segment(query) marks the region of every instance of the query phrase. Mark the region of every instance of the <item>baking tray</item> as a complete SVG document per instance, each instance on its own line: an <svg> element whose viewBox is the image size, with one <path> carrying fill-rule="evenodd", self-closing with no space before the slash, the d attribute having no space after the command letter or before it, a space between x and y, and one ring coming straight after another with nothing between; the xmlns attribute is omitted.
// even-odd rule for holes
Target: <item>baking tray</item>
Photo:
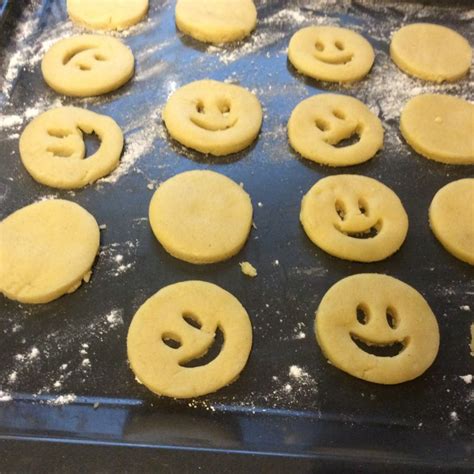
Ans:
<svg viewBox="0 0 474 474"><path fill-rule="evenodd" d="M80 471L86 469L146 471L160 465L165 472L203 468L227 472L247 470L308 472L317 467L333 470L395 471L454 470L473 471L471 386L460 377L473 372L469 347L474 288L472 268L446 253L429 230L426 213L434 193L449 181L473 175L473 167L441 165L418 156L405 144L398 130L399 110L409 98L420 93L438 91L470 98L473 83L469 77L453 84L433 85L404 76L388 59L389 35L403 24L416 21L437 22L456 29L473 43L472 14L468 2L397 3L362 1L258 1L259 27L247 41L221 48L198 43L175 31L173 1L151 1L148 20L119 36L133 49L137 63L135 79L117 92L96 99L72 99L56 95L41 79L40 61L47 48L59 39L82 31L68 22L64 0L14 1L2 19L0 65L0 219L29 203L52 196L76 201L90 211L102 226L101 249L91 281L74 293L46 305L24 306L0 297L1 364L0 369L0 446L3 462L0 470ZM156 397L136 382L127 364L125 340L129 323L138 307L161 287L190 278L213 282L232 292L247 309L253 323L254 343L249 363L236 382L212 395L182 402ZM340 278L360 272L388 273L415 287L426 297L439 320L442 346L434 365L420 378L398 386L382 386L355 379L329 365L316 344L313 332L314 313L325 291ZM212 169L243 183L253 200L255 227L243 251L227 262L197 267L170 257L155 240L147 221L148 204L159 181L189 169ZM371 264L348 263L325 254L309 241L298 222L301 197L319 178L340 173L356 173L380 179L401 197L410 218L409 236L399 252L385 261ZM20 163L17 138L28 121L43 111L60 104L81 106L112 116L125 131L126 145L120 168L110 176L80 191L57 191L34 182ZM159 116L169 94L192 80L210 78L240 84L256 92L264 108L264 124L258 140L249 149L229 157L212 159L181 147L169 138ZM356 96L380 116L385 126L385 147L373 160L355 167L332 169L301 160L288 145L285 126L292 109L303 99L326 89ZM309 24L343 25L365 34L376 50L375 67L366 79L350 87L322 83L299 76L287 61L287 44L294 31ZM247 259L259 269L257 279L242 276L238 263Z"/></svg>

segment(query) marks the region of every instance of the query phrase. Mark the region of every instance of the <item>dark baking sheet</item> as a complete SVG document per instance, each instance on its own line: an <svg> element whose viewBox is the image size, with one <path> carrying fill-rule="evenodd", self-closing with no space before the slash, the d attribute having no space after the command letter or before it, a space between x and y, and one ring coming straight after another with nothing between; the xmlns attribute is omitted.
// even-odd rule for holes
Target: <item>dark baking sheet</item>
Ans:
<svg viewBox="0 0 474 474"><path fill-rule="evenodd" d="M471 438L473 388L459 377L473 372L469 349L474 289L472 269L443 250L429 230L426 211L435 192L449 181L473 175L473 167L447 166L429 161L414 154L398 133L399 109L409 97L429 90L469 97L473 87L470 77L454 84L437 86L408 78L396 69L387 56L390 33L411 21L430 21L453 27L473 43L472 17L468 2L439 4L339 1L257 1L260 21L256 32L246 42L221 48L200 44L176 32L173 19L174 1L152 1L148 20L120 37L133 49L137 60L137 74L132 82L115 93L96 99L71 99L58 96L41 81L39 62L46 48L60 38L80 32L67 19L63 0L35 0L12 5L3 21L0 89L0 220L18 208L44 197L53 196L73 200L88 209L105 228L102 232L101 249L91 282L72 294L43 306L24 306L0 297L1 364L0 369L0 445L7 470L31 469L33 460L41 456L53 471L100 467L110 472L121 458L131 472L160 464L166 470L206 467L228 471L250 468L283 471L295 466L303 473L315 467L374 470L474 469ZM162 286L190 278L214 282L232 292L248 310L254 329L254 347L247 367L237 382L212 395L187 402L156 397L136 383L127 365L125 341L128 325L138 307ZM362 382L328 365L313 337L314 311L327 289L340 278L359 272L385 272L414 286L427 298L441 325L441 348L437 359L428 372L414 382L388 387ZM255 228L243 252L226 263L199 267L173 259L156 243L145 217L155 185L180 171L203 168L216 170L243 184L253 199ZM309 242L298 222L301 196L321 177L342 173L357 173L380 179L398 193L410 217L408 238L400 251L388 260L373 264L350 263L330 257ZM42 111L61 104L73 104L111 115L124 129L127 144L120 169L109 178L76 192L59 191L34 183L19 161L18 135L29 120ZM171 91L201 77L232 81L257 92L266 113L260 138L250 149L225 159L209 159L171 142L160 120L160 111ZM321 90L341 91L361 99L380 115L386 129L384 150L368 163L350 168L329 169L302 160L288 147L285 123L297 102ZM299 76L287 62L286 48L293 31L312 23L344 25L364 33L377 51L376 63L370 75L358 85L344 87L320 83ZM258 268L258 277L250 280L241 274L238 262L248 260ZM102 445L110 461L100 464L97 444ZM309 375L297 378L289 374L294 365ZM81 468L72 460L89 459Z"/></svg>

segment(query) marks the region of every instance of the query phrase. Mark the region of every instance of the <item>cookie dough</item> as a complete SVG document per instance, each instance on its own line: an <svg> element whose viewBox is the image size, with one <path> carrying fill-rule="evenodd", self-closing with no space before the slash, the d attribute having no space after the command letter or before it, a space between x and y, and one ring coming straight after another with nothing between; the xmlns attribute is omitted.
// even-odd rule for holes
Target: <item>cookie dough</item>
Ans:
<svg viewBox="0 0 474 474"><path fill-rule="evenodd" d="M175 257L188 262L198 264L214 263L228 259L238 253L245 244L251 229L253 209L249 195L235 182L223 175L211 171L197 170L179 174L162 183L151 200L149 211L149 218L152 229L156 237L168 253Z"/></svg>
<svg viewBox="0 0 474 474"><path fill-rule="evenodd" d="M425 157L440 162L450 164L474 164L474 105L462 99L448 95L436 94L427 94L417 96L408 101L401 114L400 129L405 139L414 150Z"/></svg>
<svg viewBox="0 0 474 474"><path fill-rule="evenodd" d="M177 398L186 398L195 397L211 393L235 381L245 366L250 353L252 342L252 327L246 310L232 294L213 284L201 281L186 281L165 287L150 298L139 308L132 321L128 332L127 347L130 366L138 379L150 390L157 394ZM217 355L208 362L198 360L215 347L218 329L223 333L224 341Z"/></svg>
<svg viewBox="0 0 474 474"><path fill-rule="evenodd" d="M318 181L303 198L301 208L300 219L306 233L313 243L331 255L343 259L362 262L372 262L382 260L390 256L400 248L406 237L408 229L408 217L400 200L392 190L377 180L368 177L356 175L338 175L324 178Z"/></svg>
<svg viewBox="0 0 474 474"><path fill-rule="evenodd" d="M104 94L117 89L130 80L134 73L134 58L130 49L116 38L96 35L80 35L60 40L49 49L43 58L41 67L44 79L49 86L57 92L69 96L86 97Z"/></svg>
<svg viewBox="0 0 474 474"><path fill-rule="evenodd" d="M46 303L56 299L67 293L72 293L85 281L89 280L92 266L99 249L100 233L98 225L94 217L78 204L63 200L45 200L25 207L13 213L0 222L0 293L11 299L24 303Z"/></svg>
<svg viewBox="0 0 474 474"><path fill-rule="evenodd" d="M146 16L148 9L148 0L67 0L67 11L72 21L87 28L98 30L122 30L134 25L141 21Z"/></svg>
<svg viewBox="0 0 474 474"><path fill-rule="evenodd" d="M257 12L254 4L252 0L178 0L176 6L176 23L178 28L184 33L200 41L217 44L230 42L242 39L249 35L255 28L257 20Z"/></svg>
<svg viewBox="0 0 474 474"><path fill-rule="evenodd" d="M455 181L448 184L439 190L433 198L429 211L429 220L431 228L436 237L445 248L446 250L459 259L474 266L474 178L468 178Z"/></svg>
<svg viewBox="0 0 474 474"><path fill-rule="evenodd" d="M350 166L364 162L372 158L383 145L384 130L380 121L361 101L349 96L332 94L320 94L304 100L297 105L291 115L288 124L288 133L291 146L305 158L321 164L332 166ZM346 144L344 140L351 140Z"/></svg>
<svg viewBox="0 0 474 474"><path fill-rule="evenodd" d="M358 378L371 382L382 384L397 384L411 380L421 375L431 366L437 355L439 346L439 330L436 318L423 296L410 286L397 279L381 274L358 274L342 279L330 288L323 298L316 313L315 330L317 341L325 355L334 366Z"/></svg>
<svg viewBox="0 0 474 474"><path fill-rule="evenodd" d="M243 274L252 278L257 276L257 271L255 267L249 262L245 261L240 263L241 271Z"/></svg>
<svg viewBox="0 0 474 474"><path fill-rule="evenodd" d="M123 147L123 135L115 121L109 117L76 107L63 107L47 111L36 118L26 127L21 136L19 144L22 162L28 171L36 181L55 188L70 189L80 188L108 174L117 167ZM94 133L100 138L101 142L99 149L92 155L86 158L86 149L82 133L90 134Z"/></svg>
<svg viewBox="0 0 474 474"><path fill-rule="evenodd" d="M415 77L440 83L444 81L454 81L466 75L469 71L472 57L472 50L467 40L451 29L440 25L424 23L415 23L403 27L394 33L390 46L390 55L395 64L404 72Z"/></svg>
<svg viewBox="0 0 474 474"><path fill-rule="evenodd" d="M374 61L374 52L372 47L366 39L357 33L345 28L335 27L311 26L299 30L291 38L288 50L288 58L297 71L318 80L342 83L348 83L360 80L370 71Z"/></svg>
<svg viewBox="0 0 474 474"><path fill-rule="evenodd" d="M254 94L239 86L211 80L201 80L186 85L176 91L169 99L163 111L163 119L170 135L176 140L187 147L191 148L203 153L221 156L238 152L248 147L256 138L260 130L262 122L262 107Z"/></svg>

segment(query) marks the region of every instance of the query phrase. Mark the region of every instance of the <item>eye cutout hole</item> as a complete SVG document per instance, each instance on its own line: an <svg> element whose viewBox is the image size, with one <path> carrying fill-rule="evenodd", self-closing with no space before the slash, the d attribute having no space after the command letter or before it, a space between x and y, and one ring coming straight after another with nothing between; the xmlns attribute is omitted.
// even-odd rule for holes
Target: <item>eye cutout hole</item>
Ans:
<svg viewBox="0 0 474 474"><path fill-rule="evenodd" d="M324 51L325 48L323 43L319 41L318 40L315 44L315 48L319 51L321 52Z"/></svg>
<svg viewBox="0 0 474 474"><path fill-rule="evenodd" d="M93 131L90 133L85 132L84 130L80 129L82 133L85 146L86 150L85 155L85 159L89 158L97 152L100 147L102 142L99 136Z"/></svg>
<svg viewBox="0 0 474 474"><path fill-rule="evenodd" d="M202 325L197 316L189 312L184 312L182 316L185 322L196 329L200 330L202 327Z"/></svg>
<svg viewBox="0 0 474 474"><path fill-rule="evenodd" d="M336 199L335 205L335 209L341 220L344 220L346 215L346 210L344 205L341 201L337 200Z"/></svg>
<svg viewBox="0 0 474 474"><path fill-rule="evenodd" d="M95 53L94 55L94 59L97 61L107 61L108 58L103 55L99 53Z"/></svg>
<svg viewBox="0 0 474 474"><path fill-rule="evenodd" d="M344 45L340 40L336 40L334 44L337 49L341 51L343 51L345 49Z"/></svg>
<svg viewBox="0 0 474 474"><path fill-rule="evenodd" d="M227 102L223 102L219 104L218 107L220 111L224 117L229 115L231 108L229 103Z"/></svg>
<svg viewBox="0 0 474 474"><path fill-rule="evenodd" d="M208 364L218 357L223 348L225 340L223 330L218 326L216 329L214 340L209 347L207 351L200 356L196 358L186 361L180 363L179 365L182 367L191 368L203 366Z"/></svg>
<svg viewBox="0 0 474 474"><path fill-rule="evenodd" d="M81 46L69 51L63 58L63 65L65 65L71 61L74 57L83 52L92 49L92 47L90 46Z"/></svg>
<svg viewBox="0 0 474 474"><path fill-rule="evenodd" d="M169 347L173 349L177 349L181 347L182 343L181 344L181 339L176 334L172 333L164 333L162 336L162 342Z"/></svg>
<svg viewBox="0 0 474 474"><path fill-rule="evenodd" d="M356 309L356 314L357 320L360 324L365 325L369 322L369 312L367 307L363 304L359 304Z"/></svg>
<svg viewBox="0 0 474 474"><path fill-rule="evenodd" d="M369 215L368 206L367 202L363 198L359 198L358 203L359 210L363 215L367 216Z"/></svg>
<svg viewBox="0 0 474 474"><path fill-rule="evenodd" d="M50 129L46 131L49 136L61 139L66 137L72 134L70 131L62 129Z"/></svg>
<svg viewBox="0 0 474 474"><path fill-rule="evenodd" d="M338 110L333 110L333 112L332 112L335 117L341 120L345 120L346 116L342 111Z"/></svg>
<svg viewBox="0 0 474 474"><path fill-rule="evenodd" d="M329 123L324 120L320 119L316 119L315 122L315 126L322 132L324 132L330 129Z"/></svg>
<svg viewBox="0 0 474 474"><path fill-rule="evenodd" d="M198 101L196 105L196 111L201 114L205 113L204 112L204 106L203 102L199 101Z"/></svg>
<svg viewBox="0 0 474 474"><path fill-rule="evenodd" d="M393 307L388 307L386 310L386 315L387 323L391 329L396 329L398 326L398 318L397 313Z"/></svg>
<svg viewBox="0 0 474 474"><path fill-rule="evenodd" d="M91 70L91 67L88 65L83 64L79 64L78 67L81 71L87 71Z"/></svg>

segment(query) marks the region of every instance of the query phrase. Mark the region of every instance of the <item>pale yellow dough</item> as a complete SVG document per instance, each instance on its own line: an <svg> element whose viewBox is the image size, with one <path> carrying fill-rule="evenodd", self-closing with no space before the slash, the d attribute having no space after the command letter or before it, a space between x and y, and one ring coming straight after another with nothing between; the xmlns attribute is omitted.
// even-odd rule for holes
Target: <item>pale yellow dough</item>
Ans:
<svg viewBox="0 0 474 474"><path fill-rule="evenodd" d="M472 57L472 50L467 40L451 29L440 25L424 23L416 23L402 27L393 35L390 47L390 54L392 59L401 70L408 74L419 78L436 82L454 81L466 75L469 71Z"/></svg>
<svg viewBox="0 0 474 474"><path fill-rule="evenodd" d="M431 228L436 237L445 248L446 250L459 259L474 266L474 178L468 178L455 181L448 184L439 190L433 198L429 211L429 220Z"/></svg>
<svg viewBox="0 0 474 474"><path fill-rule="evenodd" d="M80 35L60 40L49 49L42 60L42 73L47 84L57 92L64 95L82 97L95 96L107 93L117 89L130 80L134 73L134 56L129 48L116 38L96 35Z"/></svg>
<svg viewBox="0 0 474 474"><path fill-rule="evenodd" d="M176 6L176 23L178 28L184 33L200 41L217 44L230 42L239 40L249 35L256 25L257 19L257 12L254 4L252 0L178 0Z"/></svg>
<svg viewBox="0 0 474 474"><path fill-rule="evenodd" d="M364 162L372 158L383 145L384 130L380 121L361 101L349 96L332 94L320 94L304 100L297 105L291 114L288 124L288 135L291 146L305 158L321 164L332 166L350 166ZM358 141L352 145L342 146L341 142L354 136L358 136Z"/></svg>
<svg viewBox="0 0 474 474"><path fill-rule="evenodd" d="M374 52L372 47L366 39L357 33L348 29L336 27L312 26L298 30L291 38L288 50L288 58L295 68L301 73L318 80L343 83L357 81L363 78L370 70L374 61Z"/></svg>
<svg viewBox="0 0 474 474"><path fill-rule="evenodd" d="M199 170L181 173L162 183L151 200L149 211L149 218L152 229L156 237L166 250L175 257L188 262L198 264L214 263L228 259L238 253L245 244L251 229L253 209L249 195L235 182L223 175L210 171Z"/></svg>
<svg viewBox="0 0 474 474"><path fill-rule="evenodd" d="M47 111L36 118L26 127L21 136L19 144L22 162L28 171L37 182L53 187L67 189L80 188L95 181L109 173L117 167L123 147L123 134L114 120L109 117L76 107L62 107ZM83 138L83 132L90 134L95 133L101 140L100 148L92 155L86 159L86 150Z"/></svg>
<svg viewBox="0 0 474 474"><path fill-rule="evenodd" d="M260 130L262 122L262 108L256 96L244 88L234 85L211 80L201 80L186 85L176 91L169 99L163 111L163 119L170 135L181 144L203 153L221 156L241 151L250 145L256 138Z"/></svg>
<svg viewBox="0 0 474 474"><path fill-rule="evenodd" d="M0 222L0 292L9 298L24 303L47 303L75 290L85 281L89 281L91 269L99 248L100 234L99 227L93 216L77 204L63 200L46 200L29 205L13 213Z"/></svg>
<svg viewBox="0 0 474 474"><path fill-rule="evenodd" d="M246 310L234 296L216 285L200 281L186 281L165 287L150 298L139 308L132 321L128 332L127 347L130 366L138 379L149 389L157 394L177 398L186 398L195 397L211 393L235 381L245 366L252 346L252 327ZM223 332L224 342L218 355L208 363L194 367L186 367L185 364L201 357L213 346L218 328ZM175 347L170 347L165 341L175 341Z"/></svg>
<svg viewBox="0 0 474 474"><path fill-rule="evenodd" d="M462 99L448 95L436 94L426 94L417 96L408 101L401 114L400 125L401 132L405 139L413 149L425 157L440 162L450 164L474 164L474 105Z"/></svg>
<svg viewBox="0 0 474 474"><path fill-rule="evenodd" d="M67 0L67 11L72 21L84 27L96 30L122 30L134 25L140 21L146 16L148 9L148 0Z"/></svg>
<svg viewBox="0 0 474 474"><path fill-rule="evenodd" d="M371 382L382 384L397 384L411 380L421 375L431 366L436 357L439 347L439 330L436 318L423 296L410 286L397 279L381 274L358 274L343 279L332 286L324 296L316 312L315 331L317 340L324 354L334 366L358 378ZM393 346L400 351L392 356L383 356L370 353L370 346ZM365 348L360 348L355 341L363 341ZM359 321L358 310L366 316Z"/></svg>
<svg viewBox="0 0 474 474"><path fill-rule="evenodd" d="M324 178L318 181L303 198L301 207L300 220L307 235L316 245L331 255L348 260L364 262L372 262L385 259L398 250L404 242L408 229L408 217L400 200L392 190L375 179L357 175L338 175Z"/></svg>
<svg viewBox="0 0 474 474"><path fill-rule="evenodd" d="M247 276L252 278L257 276L257 270L250 262L244 261L246 262L242 262L239 264L241 268L242 273Z"/></svg>

